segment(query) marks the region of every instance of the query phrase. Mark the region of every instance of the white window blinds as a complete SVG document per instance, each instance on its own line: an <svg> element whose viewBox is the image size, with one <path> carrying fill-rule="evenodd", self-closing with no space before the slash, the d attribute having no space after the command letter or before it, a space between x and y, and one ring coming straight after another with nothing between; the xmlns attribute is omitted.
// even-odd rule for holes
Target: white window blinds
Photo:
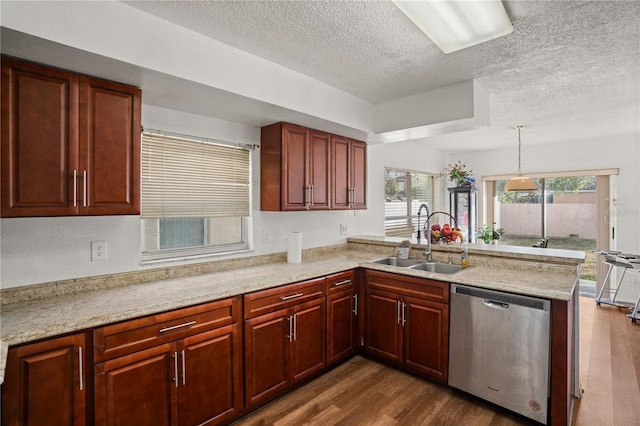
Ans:
<svg viewBox="0 0 640 426"><path fill-rule="evenodd" d="M144 132L141 139L142 209L142 218L208 217L236 217L249 216L250 168L250 153L248 149L163 134Z"/></svg>

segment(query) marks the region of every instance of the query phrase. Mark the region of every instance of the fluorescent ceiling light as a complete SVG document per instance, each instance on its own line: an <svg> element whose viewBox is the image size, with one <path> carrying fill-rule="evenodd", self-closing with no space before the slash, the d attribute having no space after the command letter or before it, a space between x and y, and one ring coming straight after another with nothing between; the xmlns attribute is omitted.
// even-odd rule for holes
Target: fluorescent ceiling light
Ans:
<svg viewBox="0 0 640 426"><path fill-rule="evenodd" d="M500 0L393 0L397 7L405 14L446 54L509 34L513 31L513 26Z"/></svg>

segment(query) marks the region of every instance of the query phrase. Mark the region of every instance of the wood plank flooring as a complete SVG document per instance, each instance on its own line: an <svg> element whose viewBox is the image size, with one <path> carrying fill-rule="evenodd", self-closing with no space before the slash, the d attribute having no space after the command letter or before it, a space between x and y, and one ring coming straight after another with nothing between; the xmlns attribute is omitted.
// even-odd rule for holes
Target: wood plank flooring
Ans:
<svg viewBox="0 0 640 426"><path fill-rule="evenodd" d="M518 425L527 424L526 419L508 413L483 402L447 388L358 356L307 384L237 421L235 426L264 425L347 425L352 426L363 425ZM609 306L596 307L593 299L580 297L580 347L580 378L583 397L575 403L573 425L578 426L640 426L640 324L632 324L621 309Z"/></svg>

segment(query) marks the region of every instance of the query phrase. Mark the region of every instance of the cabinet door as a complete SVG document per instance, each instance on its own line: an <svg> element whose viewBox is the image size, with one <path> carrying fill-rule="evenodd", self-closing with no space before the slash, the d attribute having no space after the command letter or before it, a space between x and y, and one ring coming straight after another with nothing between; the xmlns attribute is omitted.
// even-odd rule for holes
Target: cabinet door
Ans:
<svg viewBox="0 0 640 426"><path fill-rule="evenodd" d="M331 139L330 134L314 130L309 130L309 155L308 170L311 201L309 209L314 210L327 210L330 206L330 161Z"/></svg>
<svg viewBox="0 0 640 426"><path fill-rule="evenodd" d="M234 415L243 408L242 381L242 347L237 323L193 336L184 339L180 349L179 410L179 425L184 426L207 425L218 424Z"/></svg>
<svg viewBox="0 0 640 426"><path fill-rule="evenodd" d="M289 369L291 382L293 383L310 376L324 368L326 355L325 344L326 340L325 327L325 304L324 297L292 308L293 314L291 318L293 322L292 327L293 336L291 340L290 347L291 352Z"/></svg>
<svg viewBox="0 0 640 426"><path fill-rule="evenodd" d="M100 215L117 214L139 214L140 136L140 103L141 93L139 89L119 84L81 76L80 83L80 160L82 184L82 214Z"/></svg>
<svg viewBox="0 0 640 426"><path fill-rule="evenodd" d="M179 361L175 343L161 345L95 365L95 424L111 426L150 426L177 425L178 418L177 414L178 404L177 392L179 381Z"/></svg>
<svg viewBox="0 0 640 426"><path fill-rule="evenodd" d="M6 373L2 387L2 405L1 409L3 426L26 425L59 425L78 426L86 424L86 382L84 373L85 369L85 334L77 334L10 349L7 356Z"/></svg>
<svg viewBox="0 0 640 426"><path fill-rule="evenodd" d="M1 217L76 215L78 211L78 201L73 190L79 182L73 178L78 175L78 77L74 74L3 57L2 61L1 130Z"/></svg>
<svg viewBox="0 0 640 426"><path fill-rule="evenodd" d="M348 138L332 135L331 141L332 145L331 160L332 194L332 209L349 209L351 196L350 185L350 141Z"/></svg>
<svg viewBox="0 0 640 426"><path fill-rule="evenodd" d="M372 289L368 290L366 309L366 330L365 349L372 354L400 364L402 360L402 315L400 298L398 294Z"/></svg>
<svg viewBox="0 0 640 426"><path fill-rule="evenodd" d="M287 365L288 361L289 331L290 322L288 308L271 313L262 315L245 321L245 390L247 407L261 404L284 390L287 386L289 377Z"/></svg>
<svg viewBox="0 0 640 426"><path fill-rule="evenodd" d="M404 297L403 304L405 318L404 333L404 359L405 365L423 376L443 383L447 383L448 361L448 337L449 333L448 326L448 305L428 301L409 297Z"/></svg>
<svg viewBox="0 0 640 426"><path fill-rule="evenodd" d="M366 154L367 146L365 142L355 141L352 140L350 147L351 151L350 172L350 185L352 193L352 202L351 209L366 209L366 177L367 179Z"/></svg>
<svg viewBox="0 0 640 426"><path fill-rule="evenodd" d="M355 306L354 291L346 291L327 295L327 364L331 364L340 360L347 358L354 352L356 341L356 316L354 312Z"/></svg>
<svg viewBox="0 0 640 426"><path fill-rule="evenodd" d="M308 134L308 130L304 128L287 124L282 124L282 145L281 204L282 210L306 210L307 206L310 201L308 198L310 192L308 186L307 172L308 166L308 146L307 142Z"/></svg>

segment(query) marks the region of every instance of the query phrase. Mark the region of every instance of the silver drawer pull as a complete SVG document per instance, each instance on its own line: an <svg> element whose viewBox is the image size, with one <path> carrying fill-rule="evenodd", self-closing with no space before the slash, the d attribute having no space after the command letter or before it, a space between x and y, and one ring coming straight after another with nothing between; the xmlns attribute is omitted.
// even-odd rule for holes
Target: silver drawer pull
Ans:
<svg viewBox="0 0 640 426"><path fill-rule="evenodd" d="M304 293L296 293L296 294L288 296L283 296L281 297L281 301L284 301L300 297L304 295Z"/></svg>
<svg viewBox="0 0 640 426"><path fill-rule="evenodd" d="M160 333L165 332L176 329L189 326L197 323L195 322L197 321L190 321L185 323L169 327L167 327L160 329Z"/></svg>
<svg viewBox="0 0 640 426"><path fill-rule="evenodd" d="M336 287L352 283L350 279L347 279L334 284L334 287Z"/></svg>

